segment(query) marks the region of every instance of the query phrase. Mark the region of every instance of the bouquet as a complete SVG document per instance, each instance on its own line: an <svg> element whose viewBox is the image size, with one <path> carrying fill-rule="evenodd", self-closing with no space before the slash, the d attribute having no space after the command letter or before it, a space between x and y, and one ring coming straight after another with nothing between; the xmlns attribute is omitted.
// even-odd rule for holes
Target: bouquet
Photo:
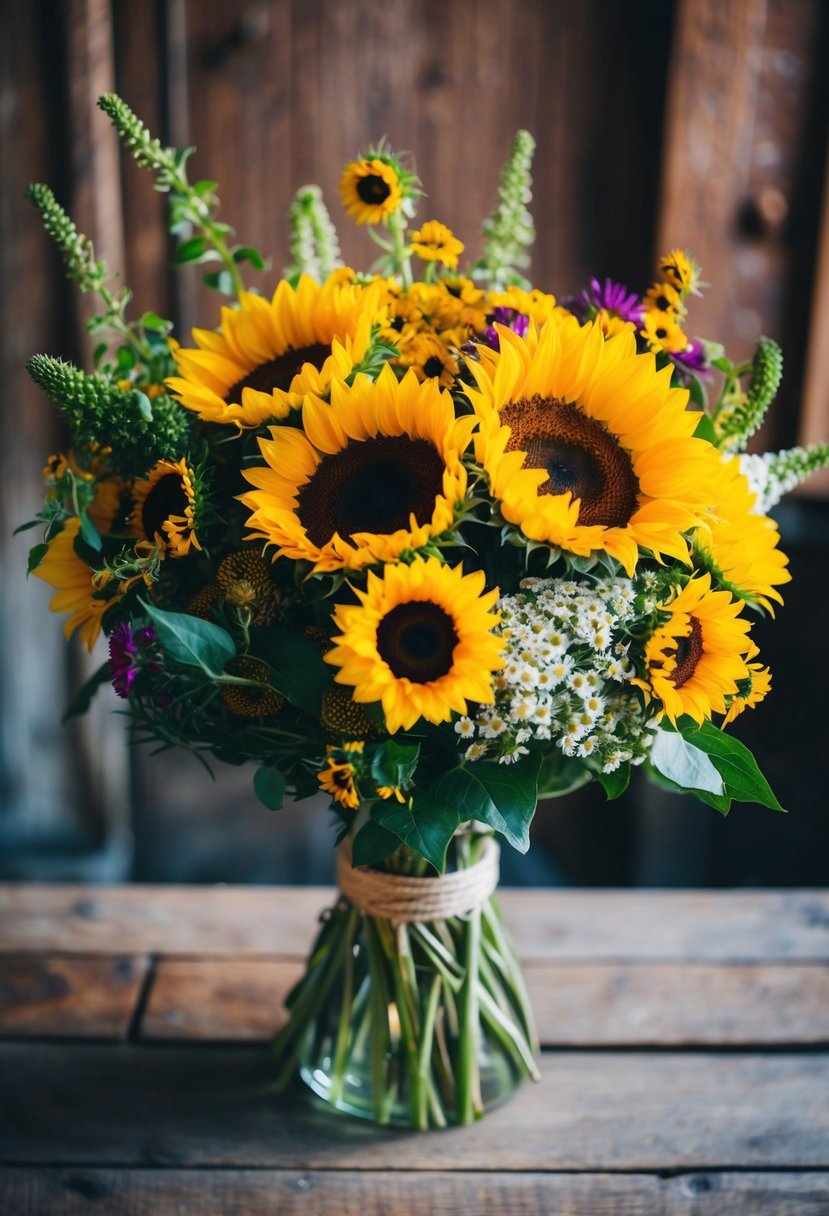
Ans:
<svg viewBox="0 0 829 1216"><path fill-rule="evenodd" d="M423 189L407 160L382 142L346 166L339 186L346 212L373 239L379 256L367 273L341 265L336 231L317 187L298 190L290 210L292 265L260 290L245 286L242 273L268 273L264 258L217 218L216 183L188 178L189 149L164 148L117 96L99 100L127 148L168 196L176 265L207 264L204 282L227 299L189 338L153 312L130 318L129 300L45 185L29 191L79 288L95 296L93 371L37 354L28 370L66 420L72 446L46 461L42 541L30 551L29 570L56 590L51 606L91 650L102 632L110 653L70 708L79 713L108 680L126 703L136 738L235 764L255 762L254 789L268 809L324 790L335 814L342 895L328 914L275 1044L282 1084L298 1071L332 1105L379 1120L425 1127L472 1121L535 1069L536 1042L523 979L494 898L499 840L525 852L537 802L597 780L611 799L624 792L637 765L666 788L690 792L725 815L735 799L781 809L751 754L723 728L767 696L771 680L751 636L752 614L773 611L789 574L768 509L797 482L829 461L827 444L759 456L744 454L781 382L781 350L762 337L750 362L735 365L715 342L688 338L689 307L703 285L693 257L677 248L659 260L657 281L641 296L607 279L559 300L529 283L531 136L518 132L477 259L460 271L463 244L437 219L415 220Z"/></svg>

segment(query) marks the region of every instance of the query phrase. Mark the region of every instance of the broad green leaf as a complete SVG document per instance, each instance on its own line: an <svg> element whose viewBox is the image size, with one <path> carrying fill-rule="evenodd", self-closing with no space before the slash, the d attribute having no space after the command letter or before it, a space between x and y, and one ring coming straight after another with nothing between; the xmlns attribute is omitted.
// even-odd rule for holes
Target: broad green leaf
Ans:
<svg viewBox="0 0 829 1216"><path fill-rule="evenodd" d="M411 808L392 801L376 805L371 813L373 821L397 837L411 849L433 865L439 874L444 871L447 847L459 824L460 817L456 809L442 801L422 793L416 793Z"/></svg>
<svg viewBox="0 0 829 1216"><path fill-rule="evenodd" d="M185 614L164 611L142 600L142 604L155 626L158 640L164 651L174 659L186 665L199 667L209 675L215 677L221 674L228 661L236 655L236 647L229 633L214 623Z"/></svg>
<svg viewBox="0 0 829 1216"><path fill-rule="evenodd" d="M536 808L538 796L538 779L541 761L540 753L530 753L514 764L502 765L492 761L479 761L455 768L439 779L430 791L437 799L454 807L462 820L480 820L504 836L519 852L526 853L529 848L529 827Z"/></svg>
<svg viewBox="0 0 829 1216"><path fill-rule="evenodd" d="M171 322L163 318L154 312L150 311L144 313L141 317L139 323L143 328L150 330L156 330L165 329L171 326Z"/></svg>
<svg viewBox="0 0 829 1216"><path fill-rule="evenodd" d="M232 256L235 263L240 264L247 261L254 269L261 270L266 269L266 263L261 253L253 247L241 246L233 250Z"/></svg>
<svg viewBox="0 0 829 1216"><path fill-rule="evenodd" d="M723 781L726 795L738 801L757 803L777 811L784 811L758 766L753 754L738 739L725 733L710 722L705 722L702 727L691 732L684 732L687 742L708 755Z"/></svg>
<svg viewBox="0 0 829 1216"><path fill-rule="evenodd" d="M272 672L273 684L292 704L314 716L318 716L323 692L331 683L332 671L323 661L319 647L314 641L283 626L275 625L252 632L252 654L266 663Z"/></svg>
<svg viewBox="0 0 829 1216"><path fill-rule="evenodd" d="M29 552L28 559L27 573L31 573L36 570L48 551L49 546L45 543L40 543L32 548Z"/></svg>
<svg viewBox="0 0 829 1216"><path fill-rule="evenodd" d="M719 796L699 790L690 791L680 787L665 777L650 765L646 763L645 768L647 778L658 787L672 793L693 798L719 811L723 816L727 816L731 807L732 799L724 794Z"/></svg>
<svg viewBox="0 0 829 1216"><path fill-rule="evenodd" d="M287 786L287 780L284 774L274 767L264 766L258 769L254 776L254 790L260 802L270 811L277 811L282 807Z"/></svg>
<svg viewBox="0 0 829 1216"><path fill-rule="evenodd" d="M118 370L122 372L128 372L135 366L136 358L134 351L128 346L120 346L116 353L116 365Z"/></svg>
<svg viewBox="0 0 829 1216"><path fill-rule="evenodd" d="M592 780L593 775L582 762L573 758L566 757L556 750L544 757L540 769L538 783L538 800L558 797L582 787Z"/></svg>
<svg viewBox="0 0 829 1216"><path fill-rule="evenodd" d="M72 700L65 712L62 719L64 723L73 717L81 715L87 711L98 688L110 680L110 672L109 665L105 661L84 684Z"/></svg>
<svg viewBox="0 0 829 1216"><path fill-rule="evenodd" d="M691 791L702 790L718 796L725 794L723 779L705 752L690 744L679 733L662 729L657 729L650 754L650 761L654 768L679 787Z"/></svg>
<svg viewBox="0 0 829 1216"><path fill-rule="evenodd" d="M401 744L391 739L377 749L372 760L371 771L372 778L378 786L408 787L416 769L420 754L420 744Z"/></svg>
<svg viewBox="0 0 829 1216"><path fill-rule="evenodd" d="M626 791L630 783L631 767L629 763L625 763L611 773L604 773L600 771L595 774L596 780L602 785L608 801L617 799Z"/></svg>
<svg viewBox="0 0 829 1216"><path fill-rule="evenodd" d="M80 526L79 535L88 546L96 552L100 552L102 548L102 540L99 532L85 511L80 515Z"/></svg>
<svg viewBox="0 0 829 1216"><path fill-rule="evenodd" d="M358 866L372 865L384 860L400 846L401 838L385 827L371 819L355 834L353 845L353 865Z"/></svg>

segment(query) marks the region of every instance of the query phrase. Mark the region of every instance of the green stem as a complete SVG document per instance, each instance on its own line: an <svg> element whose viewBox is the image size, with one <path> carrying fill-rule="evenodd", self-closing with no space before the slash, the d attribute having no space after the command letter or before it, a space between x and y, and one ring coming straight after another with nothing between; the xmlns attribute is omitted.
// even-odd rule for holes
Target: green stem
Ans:
<svg viewBox="0 0 829 1216"><path fill-rule="evenodd" d="M436 1018L442 983L440 974L434 974L423 1013L418 1054L418 1126L428 1126L427 1102L429 1101L434 1085L431 1074L431 1062Z"/></svg>
<svg viewBox="0 0 829 1216"><path fill-rule="evenodd" d="M368 953L371 990L370 996L371 1018L372 1072L374 1115L378 1124L388 1123L390 1101L387 1097L388 1090L387 1077L387 1058L390 1048L389 1005L389 993L382 950L373 919L367 916L364 922Z"/></svg>
<svg viewBox="0 0 829 1216"><path fill-rule="evenodd" d="M405 239L406 222L399 212L396 212L388 218L387 224L392 244L392 257L397 271L400 275L405 288L412 286L413 280L412 272Z"/></svg>
<svg viewBox="0 0 829 1216"><path fill-rule="evenodd" d="M353 949L354 934L360 914L352 907L342 943L339 947L342 953L343 989L341 1007L333 1061L330 1094L330 1101L336 1105L341 1101L344 1084L348 1045L352 1014L354 958Z"/></svg>
<svg viewBox="0 0 829 1216"><path fill-rule="evenodd" d="M479 907L470 913L466 926L464 949L465 978L460 997L460 1029L458 1051L457 1082L457 1114L459 1124L469 1124L481 1115L480 1104L476 1101L480 1084L478 1061L479 1012L478 1005L479 986L478 981L481 923L481 911Z"/></svg>

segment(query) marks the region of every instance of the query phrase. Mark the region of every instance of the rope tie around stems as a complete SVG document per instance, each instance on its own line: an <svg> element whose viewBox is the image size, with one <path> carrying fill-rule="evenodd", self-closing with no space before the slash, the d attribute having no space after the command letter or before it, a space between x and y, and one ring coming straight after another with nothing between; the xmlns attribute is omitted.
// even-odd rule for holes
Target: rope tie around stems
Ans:
<svg viewBox="0 0 829 1216"><path fill-rule="evenodd" d="M341 894L364 915L388 919L394 924L419 923L465 915L486 902L498 887L500 846L489 836L485 841L480 859L470 867L432 878L383 873L367 868L351 866L351 843L347 839L340 848L338 858L338 880Z"/></svg>

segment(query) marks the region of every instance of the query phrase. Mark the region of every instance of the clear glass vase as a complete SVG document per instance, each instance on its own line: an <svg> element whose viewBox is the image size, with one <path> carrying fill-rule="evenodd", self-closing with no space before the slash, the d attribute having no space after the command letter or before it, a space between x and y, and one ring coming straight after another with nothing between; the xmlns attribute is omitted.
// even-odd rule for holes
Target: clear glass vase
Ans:
<svg viewBox="0 0 829 1216"><path fill-rule="evenodd" d="M362 912L343 896L327 916L309 957L307 971L288 999L289 1019L273 1043L280 1065L278 1083L286 1084L297 1071L309 1087L335 1109L378 1122L422 1129L472 1122L507 1098L527 1076L536 1078L536 1036L521 967L505 929L494 895L465 914L426 921L399 922ZM456 869L474 864L484 837L469 833L451 847ZM408 860L402 853L391 864L404 867Z"/></svg>

